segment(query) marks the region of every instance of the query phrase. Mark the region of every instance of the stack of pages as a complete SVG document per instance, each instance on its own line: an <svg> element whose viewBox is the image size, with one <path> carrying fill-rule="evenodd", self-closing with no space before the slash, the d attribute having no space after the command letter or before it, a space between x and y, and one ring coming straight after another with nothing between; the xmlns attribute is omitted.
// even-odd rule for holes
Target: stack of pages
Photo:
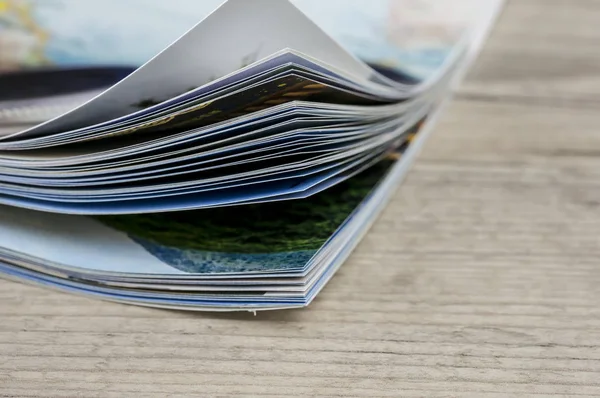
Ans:
<svg viewBox="0 0 600 398"><path fill-rule="evenodd" d="M108 300L157 307L197 310L260 310L308 306L350 254L404 176L452 90L479 49L500 6L500 1L466 1L450 2L395 0L231 0L192 6L201 20L150 56L116 64L110 57L85 67L64 62L53 68L8 69L0 75L0 269L5 277ZM5 35L17 30L20 2L7 2ZM132 48L147 46L142 34ZM45 10L29 10L40 20Z"/></svg>

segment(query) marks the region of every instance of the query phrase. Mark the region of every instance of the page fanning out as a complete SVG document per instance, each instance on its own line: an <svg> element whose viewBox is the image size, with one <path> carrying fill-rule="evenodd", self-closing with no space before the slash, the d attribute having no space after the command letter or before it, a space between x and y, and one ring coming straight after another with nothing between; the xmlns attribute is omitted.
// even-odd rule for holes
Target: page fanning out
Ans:
<svg viewBox="0 0 600 398"><path fill-rule="evenodd" d="M286 48L292 48L363 79L368 79L372 70L348 53L287 0L229 0L165 50L120 82L97 97L68 113L45 123L24 131L21 136L37 136L81 127L115 118L135 111L130 107L146 98L161 97L178 94L234 72L247 64L257 61ZM222 26L237 26L223 34Z"/></svg>

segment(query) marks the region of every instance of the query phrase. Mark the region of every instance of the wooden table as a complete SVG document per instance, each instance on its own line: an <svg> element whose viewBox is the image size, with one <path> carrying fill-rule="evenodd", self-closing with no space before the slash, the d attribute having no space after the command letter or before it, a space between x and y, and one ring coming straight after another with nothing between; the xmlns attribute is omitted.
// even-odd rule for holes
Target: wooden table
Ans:
<svg viewBox="0 0 600 398"><path fill-rule="evenodd" d="M266 314L218 315L169 312L101 302L2 281L0 285L0 396L114 397L135 396L272 396L417 397L600 396L600 51L600 0L516 0L509 2L484 51L409 176L365 240L309 309Z"/></svg>

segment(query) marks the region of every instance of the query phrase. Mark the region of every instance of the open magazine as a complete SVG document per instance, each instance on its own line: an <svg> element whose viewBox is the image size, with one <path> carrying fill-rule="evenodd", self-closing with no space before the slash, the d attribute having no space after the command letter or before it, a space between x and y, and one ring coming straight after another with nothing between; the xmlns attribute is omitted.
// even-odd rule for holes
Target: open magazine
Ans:
<svg viewBox="0 0 600 398"><path fill-rule="evenodd" d="M259 310L308 306L353 250L406 173L452 91L476 55L501 6L501 0L324 0L274 0L182 1L175 5L157 1L103 1L101 6L75 0L0 0L0 273L7 278L114 301L155 307L198 310Z"/></svg>

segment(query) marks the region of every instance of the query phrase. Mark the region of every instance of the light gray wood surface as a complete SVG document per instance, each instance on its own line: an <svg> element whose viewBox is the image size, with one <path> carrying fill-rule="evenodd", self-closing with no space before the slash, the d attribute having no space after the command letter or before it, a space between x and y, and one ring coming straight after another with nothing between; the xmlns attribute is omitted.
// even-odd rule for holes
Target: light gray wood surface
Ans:
<svg viewBox="0 0 600 398"><path fill-rule="evenodd" d="M186 396L453 397L600 396L600 112L600 0L515 0L509 3L477 64L446 113L409 176L365 240L309 309L254 315L212 315L162 311L101 302L0 281L0 396L65 397Z"/></svg>
<svg viewBox="0 0 600 398"><path fill-rule="evenodd" d="M505 8L502 17L486 47L461 91L474 97L494 95L506 101L512 101L517 97L520 102L540 102L566 106L574 106L583 102L590 102L596 105L600 102L600 11L600 2L596 0L511 0Z"/></svg>

